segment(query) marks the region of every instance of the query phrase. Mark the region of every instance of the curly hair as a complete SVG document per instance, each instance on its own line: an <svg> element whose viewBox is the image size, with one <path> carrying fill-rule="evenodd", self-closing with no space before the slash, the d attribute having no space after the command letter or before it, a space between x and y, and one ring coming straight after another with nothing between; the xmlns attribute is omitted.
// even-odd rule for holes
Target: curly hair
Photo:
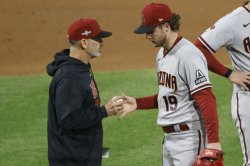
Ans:
<svg viewBox="0 0 250 166"><path fill-rule="evenodd" d="M180 19L181 19L180 15L179 15L175 13L173 13L169 21L167 21L170 25L171 29L174 31L178 31L180 26Z"/></svg>

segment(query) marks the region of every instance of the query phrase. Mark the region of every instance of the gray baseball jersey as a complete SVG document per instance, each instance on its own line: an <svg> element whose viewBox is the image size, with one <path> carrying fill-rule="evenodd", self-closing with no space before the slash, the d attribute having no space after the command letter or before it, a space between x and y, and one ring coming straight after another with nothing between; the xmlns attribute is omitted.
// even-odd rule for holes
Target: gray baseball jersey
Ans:
<svg viewBox="0 0 250 166"><path fill-rule="evenodd" d="M207 48L210 52L215 53L219 48L224 47L226 48L232 62L232 64L237 71L250 71L250 12L243 7L239 7L232 12L223 17L215 23L215 25L211 27L200 36L199 39ZM242 88L236 85L235 86L235 90L241 90Z"/></svg>
<svg viewBox="0 0 250 166"><path fill-rule="evenodd" d="M194 105L191 95L196 92L206 88L211 87L208 76L207 62L205 58L198 48L197 48L190 42L182 37L165 56L164 53L164 48L160 49L157 58L158 80L159 87L158 100L158 106L159 110L157 122L158 126L174 126L175 130L182 132L169 133L164 133L163 154L163 165L192 166L198 154L204 149L206 141L204 133L206 132L201 128L202 124L200 112ZM179 124L187 124L190 129L187 131L181 131Z"/></svg>
<svg viewBox="0 0 250 166"><path fill-rule="evenodd" d="M214 53L221 47L225 47L231 59L232 64L237 71L250 71L250 11L244 7L240 7L218 20L215 25L211 27L200 36L199 39L203 44L210 52ZM250 92L244 91L244 89L239 85L234 84L234 91L232 97L231 109L234 122L238 131L241 143L242 150L244 158L244 166L250 166L250 114L249 110L250 104Z"/></svg>
<svg viewBox="0 0 250 166"><path fill-rule="evenodd" d="M194 106L194 101L190 98L192 94L200 90L207 88L211 86L208 76L207 62L205 58L198 48L197 48L190 42L186 39L182 38L168 53L165 57L163 48L159 50L157 57L158 81L159 86L158 103L159 111L157 123L160 126L164 126L194 121L200 120L200 119Z"/></svg>

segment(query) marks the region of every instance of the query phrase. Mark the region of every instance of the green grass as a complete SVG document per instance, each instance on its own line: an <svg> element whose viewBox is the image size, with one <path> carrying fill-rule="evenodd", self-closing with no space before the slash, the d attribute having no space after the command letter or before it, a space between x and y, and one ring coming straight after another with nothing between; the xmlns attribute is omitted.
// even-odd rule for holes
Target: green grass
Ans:
<svg viewBox="0 0 250 166"><path fill-rule="evenodd" d="M36 76L0 77L0 166L48 166L47 159L47 111L48 89L51 78L44 75ZM161 165L161 144L163 136L162 130L156 124L157 110L150 110L148 111L140 111L130 114L124 120L119 120L115 117L107 118L103 120L104 130L104 146L110 147L110 158L103 160L103 166L154 166ZM156 75L154 70L146 70L142 71L136 71L114 72L96 73L95 76L102 99L102 105L110 98L123 92L128 95L138 97L155 94L158 90L157 85ZM242 164L242 155L238 136L231 117L231 93L232 85L225 79L211 73L210 77L217 100L220 123L220 137L224 152L225 166L237 166Z"/></svg>

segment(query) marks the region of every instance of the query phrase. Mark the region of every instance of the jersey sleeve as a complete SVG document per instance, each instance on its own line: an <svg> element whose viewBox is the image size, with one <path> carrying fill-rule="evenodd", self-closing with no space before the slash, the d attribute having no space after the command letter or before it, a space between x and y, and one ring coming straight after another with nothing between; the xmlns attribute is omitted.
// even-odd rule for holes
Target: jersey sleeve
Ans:
<svg viewBox="0 0 250 166"><path fill-rule="evenodd" d="M213 26L209 28L198 38L202 43L210 52L214 53L221 47L231 44L233 39L233 33L230 27L233 26L230 20L229 20L225 18L222 18L216 22Z"/></svg>
<svg viewBox="0 0 250 166"><path fill-rule="evenodd" d="M232 71L232 70L226 67L216 59L213 55L200 41L200 40L197 39L194 44L195 44L197 48L198 47L205 57L207 61L208 65L208 69L213 72L220 75L225 77L227 78L231 75Z"/></svg>
<svg viewBox="0 0 250 166"><path fill-rule="evenodd" d="M208 75L207 63L204 57L200 52L200 54L197 52L190 52L190 53L185 55L180 61L179 66L179 75L181 78L185 83L189 89L189 90L191 93L191 95L203 89L205 89L211 87L211 84Z"/></svg>
<svg viewBox="0 0 250 166"><path fill-rule="evenodd" d="M86 96L84 96L79 88L75 82L71 80L65 79L66 80L61 80L58 84L56 90L56 96L55 106L57 119L60 126L65 129L75 129L73 130L85 129L97 124L101 122L103 118L107 117L107 113L105 107L98 107L93 104L90 104L86 102Z"/></svg>
<svg viewBox="0 0 250 166"><path fill-rule="evenodd" d="M218 115L216 109L216 99L213 93L211 88L206 88L208 89L204 89L192 95L198 106L202 114L202 117L204 121L206 126L206 130L208 141L208 143L215 143L219 142L219 124Z"/></svg>
<svg viewBox="0 0 250 166"><path fill-rule="evenodd" d="M158 104L157 97L158 99L158 94L156 94L154 95L140 98L136 98L137 108L138 109L151 109L158 108Z"/></svg>

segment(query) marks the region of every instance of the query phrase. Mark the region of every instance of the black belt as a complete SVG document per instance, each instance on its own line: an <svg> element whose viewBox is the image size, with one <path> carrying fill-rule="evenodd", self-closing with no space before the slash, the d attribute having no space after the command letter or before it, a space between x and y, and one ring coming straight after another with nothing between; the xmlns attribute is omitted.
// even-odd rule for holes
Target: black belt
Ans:
<svg viewBox="0 0 250 166"><path fill-rule="evenodd" d="M164 132L168 133L179 132L175 130L174 125L170 126L168 126L162 127ZM189 130L189 128L187 124L178 124L179 126L180 131L185 131Z"/></svg>

